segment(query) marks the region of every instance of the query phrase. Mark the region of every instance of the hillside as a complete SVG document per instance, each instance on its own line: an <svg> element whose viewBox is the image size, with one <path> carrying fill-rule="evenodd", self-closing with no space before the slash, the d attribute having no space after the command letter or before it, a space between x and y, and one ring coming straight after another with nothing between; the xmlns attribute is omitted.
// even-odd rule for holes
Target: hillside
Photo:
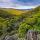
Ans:
<svg viewBox="0 0 40 40"><path fill-rule="evenodd" d="M25 40L23 39L27 40L25 37L27 36L27 32L30 30L32 30L38 32L39 32L40 35L40 6L37 7L37 8L30 10L23 10L11 9L0 8L0 40L4 40L11 39L15 40L13 39L18 40L23 40L21 39ZM11 38L10 39L10 37L11 37Z"/></svg>
<svg viewBox="0 0 40 40"><path fill-rule="evenodd" d="M33 10L34 12L35 10L37 11L39 10L36 10L36 8L35 9L31 9L25 10L26 9L22 10L18 9L6 8L0 8L0 10L2 10L8 12L8 13L16 15L20 15L24 13L28 13L31 14L29 12ZM37 7L40 11L39 7L40 8L40 6L38 7Z"/></svg>
<svg viewBox="0 0 40 40"><path fill-rule="evenodd" d="M3 10L11 14L14 14L19 15L28 11L30 10L21 10L9 8L0 8L0 10Z"/></svg>

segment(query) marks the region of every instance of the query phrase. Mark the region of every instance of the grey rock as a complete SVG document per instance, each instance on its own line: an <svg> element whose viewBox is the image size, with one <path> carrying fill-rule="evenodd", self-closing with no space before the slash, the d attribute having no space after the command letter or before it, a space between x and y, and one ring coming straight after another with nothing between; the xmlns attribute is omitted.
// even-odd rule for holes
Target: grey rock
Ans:
<svg viewBox="0 0 40 40"><path fill-rule="evenodd" d="M17 40L19 38L15 35L9 36L10 35L6 36L4 40Z"/></svg>

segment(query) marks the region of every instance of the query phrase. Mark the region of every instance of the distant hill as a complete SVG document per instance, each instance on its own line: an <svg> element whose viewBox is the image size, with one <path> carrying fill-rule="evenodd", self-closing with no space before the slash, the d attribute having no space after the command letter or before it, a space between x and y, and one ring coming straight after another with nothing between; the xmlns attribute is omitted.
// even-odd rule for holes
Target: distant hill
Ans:
<svg viewBox="0 0 40 40"><path fill-rule="evenodd" d="M33 12L40 11L40 6L36 7L38 8L30 9L25 9L27 10L23 9L25 10L20 9L16 9L8 8L0 8L0 10L2 10L8 12L10 14L19 15L25 13L29 13Z"/></svg>
<svg viewBox="0 0 40 40"><path fill-rule="evenodd" d="M15 9L9 8L11 9L7 8L0 8L0 10L6 11L7 12L11 14L14 14L19 15L28 11L29 10L21 10Z"/></svg>

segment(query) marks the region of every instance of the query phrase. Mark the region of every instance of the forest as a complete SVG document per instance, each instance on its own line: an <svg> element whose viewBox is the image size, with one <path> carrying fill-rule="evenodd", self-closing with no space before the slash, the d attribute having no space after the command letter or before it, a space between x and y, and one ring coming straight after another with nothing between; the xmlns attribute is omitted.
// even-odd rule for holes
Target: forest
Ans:
<svg viewBox="0 0 40 40"><path fill-rule="evenodd" d="M27 32L30 30L32 30L39 33L40 35L40 6L39 6L34 9L28 10L28 11L21 14L22 15L17 15L14 13L13 15L8 12L4 10L0 9L0 40L27 40L27 36L26 38L27 34ZM11 10L11 9L10 8L10 10ZM18 13L19 13L19 12L18 11Z"/></svg>

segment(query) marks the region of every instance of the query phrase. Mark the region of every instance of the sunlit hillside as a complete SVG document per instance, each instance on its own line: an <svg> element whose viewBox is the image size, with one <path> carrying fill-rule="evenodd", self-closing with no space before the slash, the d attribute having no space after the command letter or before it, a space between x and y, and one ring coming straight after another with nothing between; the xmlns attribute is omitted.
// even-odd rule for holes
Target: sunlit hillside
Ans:
<svg viewBox="0 0 40 40"><path fill-rule="evenodd" d="M10 9L6 8L0 8L2 10L6 11L11 14L14 14L19 15L28 11L30 10L22 10L14 9L8 8Z"/></svg>

